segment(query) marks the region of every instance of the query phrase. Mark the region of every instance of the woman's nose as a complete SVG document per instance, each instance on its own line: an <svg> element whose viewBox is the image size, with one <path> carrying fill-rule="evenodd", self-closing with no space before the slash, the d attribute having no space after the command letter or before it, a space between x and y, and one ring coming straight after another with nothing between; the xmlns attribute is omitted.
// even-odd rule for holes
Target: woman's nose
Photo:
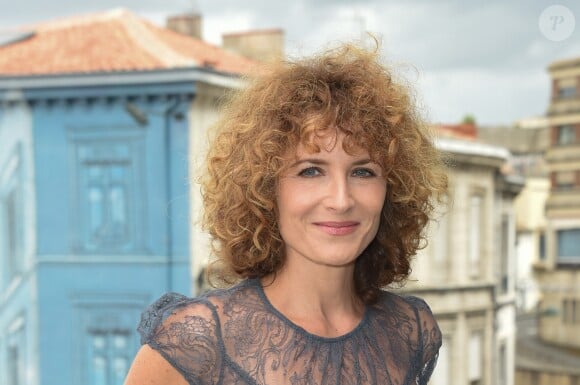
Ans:
<svg viewBox="0 0 580 385"><path fill-rule="evenodd" d="M352 187L349 183L348 178L343 176L336 176L331 178L326 195L326 204L327 208L337 211L342 212L346 211L352 207L354 203L354 200L352 194Z"/></svg>

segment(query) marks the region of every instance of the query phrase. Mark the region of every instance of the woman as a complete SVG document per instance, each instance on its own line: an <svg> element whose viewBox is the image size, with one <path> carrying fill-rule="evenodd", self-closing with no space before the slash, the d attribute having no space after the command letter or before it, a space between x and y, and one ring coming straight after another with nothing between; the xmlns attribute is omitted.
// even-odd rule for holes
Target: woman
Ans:
<svg viewBox="0 0 580 385"><path fill-rule="evenodd" d="M434 367L442 336L427 304L416 297L404 297L381 290L387 285L403 282L410 272L410 259L423 244L422 232L436 202L446 190L446 177L440 158L411 102L407 89L393 79L389 70L379 64L377 54L348 45L309 59L281 64L263 73L230 101L220 121L208 155L208 170L202 182L205 209L204 224L214 240L215 252L224 266L243 281L227 289L215 290L193 300L177 294L166 294L145 312L139 328L144 346L138 352L125 385L142 384L426 384Z"/></svg>

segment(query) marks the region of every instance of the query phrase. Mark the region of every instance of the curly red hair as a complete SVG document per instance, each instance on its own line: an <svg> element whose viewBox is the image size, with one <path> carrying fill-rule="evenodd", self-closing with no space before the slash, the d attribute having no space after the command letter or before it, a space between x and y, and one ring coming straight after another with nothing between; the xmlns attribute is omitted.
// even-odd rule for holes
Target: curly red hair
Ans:
<svg viewBox="0 0 580 385"><path fill-rule="evenodd" d="M343 147L349 154L357 147L366 149L374 161L381 165L387 182L387 195L377 236L357 259L354 276L357 293L366 304L376 300L381 288L395 282L402 282L410 275L412 257L425 243L423 231L434 209L433 203L442 199L447 187L446 172L439 153L434 146L425 123L415 107L408 87L402 82L395 80L390 69L380 64L378 53L346 45L306 59L273 64L254 79L248 79L248 86L230 98L219 121L207 156L207 170L202 179L202 194L205 207L203 225L214 239L214 252L226 268L240 278L262 277L276 272L284 263L284 249L277 222L276 191L278 177L285 164L284 154L302 144L317 152L314 140L332 129L344 134Z"/></svg>

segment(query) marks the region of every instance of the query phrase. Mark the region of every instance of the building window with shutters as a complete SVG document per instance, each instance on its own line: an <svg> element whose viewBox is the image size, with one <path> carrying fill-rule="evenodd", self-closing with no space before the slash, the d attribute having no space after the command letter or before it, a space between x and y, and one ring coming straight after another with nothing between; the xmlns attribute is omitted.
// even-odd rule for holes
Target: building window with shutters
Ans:
<svg viewBox="0 0 580 385"><path fill-rule="evenodd" d="M138 134L121 136L113 136L105 131L104 137L88 137L76 132L73 142L73 156L75 187L74 231L76 235L74 239L74 249L79 252L90 253L133 253L143 248L143 201L142 174L143 152L142 139Z"/></svg>
<svg viewBox="0 0 580 385"><path fill-rule="evenodd" d="M149 296L144 296L119 292L114 294L96 293L77 293L71 298L74 311L74 323L73 332L75 341L72 366L78 369L75 373L74 383L93 385L122 385L131 361L139 347L138 338L135 328L142 310L150 300Z"/></svg>
<svg viewBox="0 0 580 385"><path fill-rule="evenodd" d="M130 361L130 353L129 349L131 332L129 330L96 328L89 331L87 335L88 373L88 377L90 385L122 385L125 377L127 373Z"/></svg>

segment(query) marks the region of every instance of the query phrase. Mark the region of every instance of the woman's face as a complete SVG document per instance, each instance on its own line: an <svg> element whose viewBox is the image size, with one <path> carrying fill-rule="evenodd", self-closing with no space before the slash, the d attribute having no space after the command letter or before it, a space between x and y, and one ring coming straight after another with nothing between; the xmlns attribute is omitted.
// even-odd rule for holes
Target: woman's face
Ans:
<svg viewBox="0 0 580 385"><path fill-rule="evenodd" d="M354 155L347 154L342 147L342 134L337 137L330 136L319 139L316 143L322 149L318 152L310 153L300 144L297 149L295 158L290 159L291 166L283 172L279 181L277 200L279 212L279 229L285 245L286 261L299 262L338 267L351 265L375 237L379 226L381 213L386 193L386 182L380 166L372 161L367 151L361 149Z"/></svg>

